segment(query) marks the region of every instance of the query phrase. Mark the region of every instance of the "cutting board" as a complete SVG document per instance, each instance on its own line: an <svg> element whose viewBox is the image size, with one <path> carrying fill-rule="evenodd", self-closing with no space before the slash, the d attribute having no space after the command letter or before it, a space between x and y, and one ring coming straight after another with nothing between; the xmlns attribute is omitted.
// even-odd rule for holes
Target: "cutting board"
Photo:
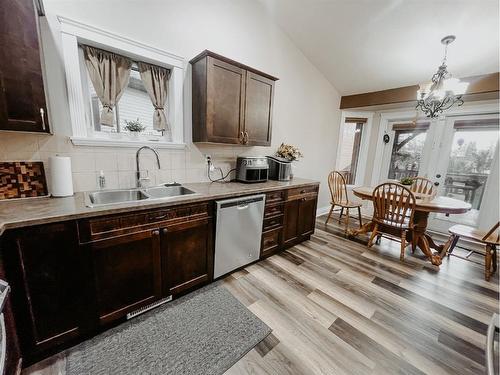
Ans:
<svg viewBox="0 0 500 375"><path fill-rule="evenodd" d="M3 162L0 161L0 200L22 198L48 196L47 186L43 162L39 161L25 161Z"/></svg>

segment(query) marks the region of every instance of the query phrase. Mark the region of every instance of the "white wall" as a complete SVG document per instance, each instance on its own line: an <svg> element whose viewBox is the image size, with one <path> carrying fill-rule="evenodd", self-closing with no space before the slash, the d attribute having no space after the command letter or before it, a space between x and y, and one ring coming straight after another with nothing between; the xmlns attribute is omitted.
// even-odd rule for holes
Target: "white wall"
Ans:
<svg viewBox="0 0 500 375"><path fill-rule="evenodd" d="M211 153L216 161L230 163L237 154L271 154L282 141L299 146L305 157L296 166L296 175L321 181L319 208L329 204L325 178L334 165L340 116L339 105L340 96L335 89L292 43L284 33L268 17L259 2L250 0L152 0L148 1L120 0L44 0L48 19L42 20L43 40L47 70L51 122L55 136L0 133L0 160L35 159L47 160L48 156L56 153L72 155L75 189L80 190L94 189L96 185L96 172L102 169L106 171L108 187L129 187L133 181L133 150L83 147L75 147L66 139L70 132L58 23L55 16L62 15L142 42L190 59L206 48L278 77L275 96L272 148L232 146L200 146L189 144L186 151L161 150L162 172L155 171L151 158L146 162L155 183L175 179L180 182L206 181L202 153ZM190 71L187 71L185 85L185 124L190 135L191 122Z"/></svg>

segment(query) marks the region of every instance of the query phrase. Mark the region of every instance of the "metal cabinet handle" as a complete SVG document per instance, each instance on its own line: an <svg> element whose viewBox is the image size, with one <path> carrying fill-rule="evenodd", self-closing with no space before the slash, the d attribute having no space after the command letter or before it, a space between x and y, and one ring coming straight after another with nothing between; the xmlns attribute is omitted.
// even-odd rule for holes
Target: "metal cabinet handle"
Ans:
<svg viewBox="0 0 500 375"><path fill-rule="evenodd" d="M239 138L238 138L240 143L243 144L244 142L244 133L242 130L239 134Z"/></svg>
<svg viewBox="0 0 500 375"><path fill-rule="evenodd" d="M45 132L46 129L45 118L45 112L43 108L40 108L39 110L41 118L42 124L42 128Z"/></svg>
<svg viewBox="0 0 500 375"><path fill-rule="evenodd" d="M245 131L244 143L247 144L248 142L248 133L249 132Z"/></svg>
<svg viewBox="0 0 500 375"><path fill-rule="evenodd" d="M164 215L159 215L155 217L151 218L151 220L156 221L154 220L159 220L163 219L167 217L167 214L162 214Z"/></svg>

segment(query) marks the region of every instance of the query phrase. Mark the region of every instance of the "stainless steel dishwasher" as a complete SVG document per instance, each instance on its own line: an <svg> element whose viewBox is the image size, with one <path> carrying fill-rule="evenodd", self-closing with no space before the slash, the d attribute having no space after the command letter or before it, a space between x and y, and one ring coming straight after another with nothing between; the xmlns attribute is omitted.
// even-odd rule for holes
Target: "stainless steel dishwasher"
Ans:
<svg viewBox="0 0 500 375"><path fill-rule="evenodd" d="M259 259L264 211L265 198L264 194L217 201L216 202L216 228L215 251L214 279L218 277Z"/></svg>

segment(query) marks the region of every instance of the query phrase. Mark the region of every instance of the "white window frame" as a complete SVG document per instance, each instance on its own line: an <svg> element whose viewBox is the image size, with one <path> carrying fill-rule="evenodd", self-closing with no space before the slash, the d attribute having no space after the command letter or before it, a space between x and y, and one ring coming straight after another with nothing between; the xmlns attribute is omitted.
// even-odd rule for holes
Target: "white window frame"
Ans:
<svg viewBox="0 0 500 375"><path fill-rule="evenodd" d="M354 184L347 186L363 185L366 171L366 165L368 160L369 142L371 136L371 132L374 112L354 111L342 111L338 140L335 168L337 170L342 167L339 165L341 153L342 144L341 144L344 131L346 118L353 117L366 118L367 122L363 126L357 165L356 171L356 175L354 180Z"/></svg>
<svg viewBox="0 0 500 375"><path fill-rule="evenodd" d="M65 72L72 132L70 139L74 145L83 146L136 147L140 145L151 145L157 148L170 148L179 149L185 147L183 112L183 79L187 63L184 58L173 54L83 23L59 16ZM80 62L79 47L80 43L121 54L136 60L143 61L170 69L171 73L168 90L167 109L168 119L171 125L172 137L172 142L161 140L149 140L145 137L136 140L130 139L124 134L119 135L93 131L93 125L87 110L88 100L81 75L86 74Z"/></svg>

